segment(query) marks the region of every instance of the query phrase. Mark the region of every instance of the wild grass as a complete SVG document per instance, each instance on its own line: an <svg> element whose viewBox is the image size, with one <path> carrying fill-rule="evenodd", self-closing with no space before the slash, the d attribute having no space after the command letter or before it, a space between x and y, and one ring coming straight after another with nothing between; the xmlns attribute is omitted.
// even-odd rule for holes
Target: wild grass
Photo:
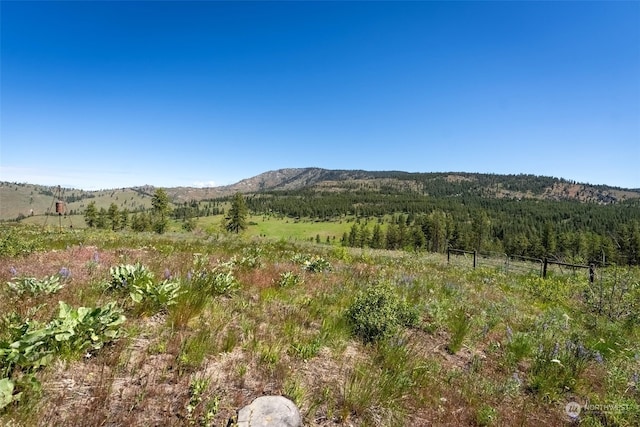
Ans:
<svg viewBox="0 0 640 427"><path fill-rule="evenodd" d="M292 399L301 409L307 426L489 425L559 425L570 422L564 408L571 400L593 410L583 410L578 421L585 425L639 425L640 325L636 322L638 269L602 270L602 281L591 284L583 277L554 275L545 280L530 274L515 274L493 269L446 265L446 258L431 254L355 250L315 243L238 238L224 235L195 238L179 235L109 233L92 230L37 233L30 227L13 228L0 257L0 405L0 425L104 425L107 421L121 425L226 425L237 409L263 394L282 394ZM54 292L16 292L17 278L46 279L58 275L65 286ZM14 354L13 349L24 349L44 330L57 331L31 349L32 359ZM138 266L136 275L112 274L125 265ZM90 316L101 319L81 324L59 319ZM138 278L140 294L133 299L131 286ZM180 288L163 290L166 283L178 284ZM66 302L61 318L58 300Z"/></svg>

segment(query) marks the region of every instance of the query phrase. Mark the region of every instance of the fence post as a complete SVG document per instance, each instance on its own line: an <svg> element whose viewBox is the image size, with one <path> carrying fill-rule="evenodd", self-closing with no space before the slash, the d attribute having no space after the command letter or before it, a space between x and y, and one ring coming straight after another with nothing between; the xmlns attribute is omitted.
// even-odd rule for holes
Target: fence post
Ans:
<svg viewBox="0 0 640 427"><path fill-rule="evenodd" d="M595 279L595 266L593 263L589 265L589 280L591 284L593 284Z"/></svg>
<svg viewBox="0 0 640 427"><path fill-rule="evenodd" d="M473 253L473 267L475 270L477 263L477 250L474 250Z"/></svg>
<svg viewBox="0 0 640 427"><path fill-rule="evenodd" d="M450 248L447 248L447 264L451 263L450 262Z"/></svg>
<svg viewBox="0 0 640 427"><path fill-rule="evenodd" d="M548 260L546 257L543 260L543 278L546 278L547 274Z"/></svg>

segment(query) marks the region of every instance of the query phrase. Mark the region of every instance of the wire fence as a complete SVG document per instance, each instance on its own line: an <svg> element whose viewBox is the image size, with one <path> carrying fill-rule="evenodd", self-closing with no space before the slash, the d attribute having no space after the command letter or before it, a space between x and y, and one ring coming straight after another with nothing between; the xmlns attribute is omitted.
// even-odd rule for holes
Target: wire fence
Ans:
<svg viewBox="0 0 640 427"><path fill-rule="evenodd" d="M447 264L470 268L475 268L482 267L499 269L508 273L531 274L538 274L545 279L549 274L560 275L570 274L576 276L586 274L592 284L596 277L596 270L593 264L589 265L571 264L545 258L535 258L517 255L509 255L504 253L471 251L449 248L447 251Z"/></svg>

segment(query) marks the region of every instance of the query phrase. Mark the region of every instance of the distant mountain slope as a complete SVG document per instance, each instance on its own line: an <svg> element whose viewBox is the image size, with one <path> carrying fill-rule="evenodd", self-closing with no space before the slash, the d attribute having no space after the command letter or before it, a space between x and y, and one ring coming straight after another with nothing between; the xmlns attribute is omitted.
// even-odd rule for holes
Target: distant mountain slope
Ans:
<svg viewBox="0 0 640 427"><path fill-rule="evenodd" d="M529 198L551 200L569 200L605 204L640 198L640 189L624 189L602 185L582 184L558 178L530 175L505 175L456 172L434 173L418 173L398 171L332 170L313 167L280 169L266 172L230 185L207 188L177 187L165 189L173 202L177 204L193 200L203 200L227 196L239 192L247 194L278 191L297 192L301 191L318 192L373 191L388 193L401 192L411 192L437 197L472 195L493 198ZM33 211L35 215L43 214L51 208L56 187L0 182L0 220L10 220L22 215L27 216ZM62 189L62 197L69 211L82 212L89 201L95 201L97 206L107 208L111 203L130 210L149 207L151 197L157 187L144 186L139 187L94 191L71 189Z"/></svg>
<svg viewBox="0 0 640 427"><path fill-rule="evenodd" d="M446 173L414 173L398 171L329 170L318 168L297 168L270 171L228 186L209 189L221 195L227 195L235 192L252 193L274 191L354 191L358 190L415 192L435 196L450 196L462 193L497 198L531 198L551 200L573 200L608 204L630 199L640 198L640 189L624 189L602 185L596 186L557 178L531 175L504 175L454 172Z"/></svg>

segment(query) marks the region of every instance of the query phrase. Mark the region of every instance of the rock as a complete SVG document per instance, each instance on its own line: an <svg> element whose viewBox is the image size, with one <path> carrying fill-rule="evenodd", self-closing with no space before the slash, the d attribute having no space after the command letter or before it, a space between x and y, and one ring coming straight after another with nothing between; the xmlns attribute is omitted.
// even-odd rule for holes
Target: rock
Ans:
<svg viewBox="0 0 640 427"><path fill-rule="evenodd" d="M256 427L260 426L283 427L302 427L302 419L299 410L292 401L282 396L263 396L256 399L250 404L241 409L238 413L237 423L237 427Z"/></svg>

